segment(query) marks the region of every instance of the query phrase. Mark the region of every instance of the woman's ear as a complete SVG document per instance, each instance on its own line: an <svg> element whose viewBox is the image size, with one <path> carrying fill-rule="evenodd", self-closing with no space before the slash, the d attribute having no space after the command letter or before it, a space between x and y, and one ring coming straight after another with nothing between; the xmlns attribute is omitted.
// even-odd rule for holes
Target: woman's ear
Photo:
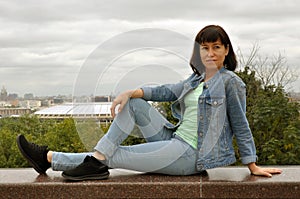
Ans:
<svg viewBox="0 0 300 199"><path fill-rule="evenodd" d="M226 56L228 55L229 51L229 45L228 43L225 49L227 51L225 52Z"/></svg>

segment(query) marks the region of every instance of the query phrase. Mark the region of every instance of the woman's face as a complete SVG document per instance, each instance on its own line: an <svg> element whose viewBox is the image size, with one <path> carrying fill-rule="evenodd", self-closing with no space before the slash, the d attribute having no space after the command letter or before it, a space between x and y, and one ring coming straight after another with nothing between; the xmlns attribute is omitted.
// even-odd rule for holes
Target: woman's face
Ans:
<svg viewBox="0 0 300 199"><path fill-rule="evenodd" d="M229 49L229 47L225 47L222 43L220 39L216 40L218 41L212 42L205 42L201 44L200 45L200 54L201 60L204 65L206 68L206 70L211 69L217 69L219 70L222 66L223 68L225 58L228 53Z"/></svg>

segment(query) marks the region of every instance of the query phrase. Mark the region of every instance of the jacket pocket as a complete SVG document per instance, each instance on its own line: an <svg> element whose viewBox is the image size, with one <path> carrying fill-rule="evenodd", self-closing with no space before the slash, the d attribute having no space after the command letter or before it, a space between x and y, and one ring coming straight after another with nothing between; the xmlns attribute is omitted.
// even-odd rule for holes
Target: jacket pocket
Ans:
<svg viewBox="0 0 300 199"><path fill-rule="evenodd" d="M225 100L224 99L224 98L217 97L213 97L211 98L207 98L206 101L207 104L212 106L214 108L219 106L223 104Z"/></svg>

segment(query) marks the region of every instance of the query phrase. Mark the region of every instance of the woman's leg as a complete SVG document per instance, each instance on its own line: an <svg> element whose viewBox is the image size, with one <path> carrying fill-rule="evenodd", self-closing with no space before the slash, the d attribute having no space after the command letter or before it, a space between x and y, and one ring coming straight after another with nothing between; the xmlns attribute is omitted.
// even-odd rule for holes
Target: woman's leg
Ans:
<svg viewBox="0 0 300 199"><path fill-rule="evenodd" d="M143 99L138 98L136 99L132 99L127 103L122 111L117 116L114 120L108 131L104 136L98 143L94 149L99 152L107 158L112 157L120 145L128 136L132 131L135 125L139 128L143 136L147 142L151 142L165 140L170 140L172 136L173 132L170 130L165 129L165 124L168 122L159 112Z"/></svg>
<svg viewBox="0 0 300 199"><path fill-rule="evenodd" d="M142 99L131 99L114 121L108 132L98 143L95 149L105 155L106 159L105 164L112 168L121 168L147 172L163 173L173 175L187 175L197 173L196 166L195 168L197 152L189 145L181 139L177 137L173 139L173 130L168 129L164 126L168 121L154 108ZM134 125L137 125L144 137L148 143L131 146L120 146L120 145L133 129Z"/></svg>
<svg viewBox="0 0 300 199"><path fill-rule="evenodd" d="M142 99L132 99L126 104L124 109L117 116L109 129L108 133L99 141L95 148L95 150L106 156L104 164L112 168L122 168L146 172L151 172L175 175L187 175L197 173L196 167L197 151L192 148L191 146L175 135L173 137L173 131L165 127L166 120L158 112ZM95 161L100 162L87 157L87 161L85 161L73 169L63 172L62 175L66 178L79 180L94 179L94 177L98 177L102 179L102 172L106 178L109 174L108 170L97 171L98 165L102 167L103 163L96 163ZM138 126L148 143L131 146L119 146L126 139L133 129L134 125Z"/></svg>
<svg viewBox="0 0 300 199"><path fill-rule="evenodd" d="M134 170L144 172L159 173L173 175L188 175L197 173L196 166L195 168L197 157L197 151L195 150L179 138L172 138L171 140L151 142L132 146L119 146L113 156L105 161L105 164L112 168L120 168ZM58 171L65 171L76 167L83 162L86 156L92 155L92 153L71 153L53 152L51 164L53 170Z"/></svg>
<svg viewBox="0 0 300 199"><path fill-rule="evenodd" d="M130 146L119 146L116 151L112 157L107 159L106 163L109 167L114 168L121 168L145 172L158 173L173 175L188 175L192 174L197 173L196 166L195 168L197 157L197 150L193 149L190 145L183 141L179 138L172 138L171 140L151 142L148 143Z"/></svg>
<svg viewBox="0 0 300 199"><path fill-rule="evenodd" d="M77 166L82 163L86 156L90 156L94 153L72 153L54 152L50 151L47 153L52 153L51 166L53 171L64 171L75 168Z"/></svg>

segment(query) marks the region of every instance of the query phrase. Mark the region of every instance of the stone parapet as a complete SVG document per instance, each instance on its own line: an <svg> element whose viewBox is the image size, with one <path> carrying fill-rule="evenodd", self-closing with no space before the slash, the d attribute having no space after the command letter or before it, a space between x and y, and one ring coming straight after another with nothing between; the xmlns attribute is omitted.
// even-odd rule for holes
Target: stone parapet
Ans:
<svg viewBox="0 0 300 199"><path fill-rule="evenodd" d="M283 170L283 174L275 175L271 178L254 176L250 174L246 167L225 167L213 169L198 175L186 176L171 176L152 174L148 174L132 171L120 169L110 169L111 174L108 180L73 182L67 181L61 176L61 172L57 172L49 170L46 175L38 175L32 168L20 169L0 169L0 198L62 198L86 198L90 199L95 198L300 198L300 166L276 166Z"/></svg>

